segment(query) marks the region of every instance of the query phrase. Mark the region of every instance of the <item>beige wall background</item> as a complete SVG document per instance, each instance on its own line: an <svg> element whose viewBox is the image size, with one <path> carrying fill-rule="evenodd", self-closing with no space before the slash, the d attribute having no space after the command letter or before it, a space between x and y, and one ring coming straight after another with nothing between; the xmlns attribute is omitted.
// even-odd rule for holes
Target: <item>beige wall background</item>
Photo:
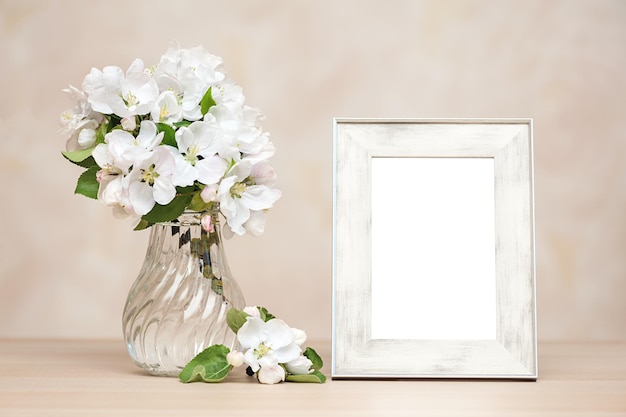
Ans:
<svg viewBox="0 0 626 417"><path fill-rule="evenodd" d="M530 117L534 118L536 197L537 287L540 339L626 339L626 2L621 0L497 1L338 0L334 1L159 1L0 0L0 194L0 337L58 337L121 338L121 315L126 295L140 268L147 245L148 232L133 232L129 223L113 219L109 209L72 192L80 170L60 157L65 139L57 134L59 114L71 105L61 90L69 84L79 85L92 66L118 65L125 69L135 57L154 64L173 39L187 47L198 43L224 59L227 72L244 88L248 104L262 109L278 152L274 160L283 197L269 215L265 236L236 238L227 242L229 262L250 304L262 304L294 326L304 328L311 338L331 338L332 185L332 117L395 117L418 118Z"/></svg>

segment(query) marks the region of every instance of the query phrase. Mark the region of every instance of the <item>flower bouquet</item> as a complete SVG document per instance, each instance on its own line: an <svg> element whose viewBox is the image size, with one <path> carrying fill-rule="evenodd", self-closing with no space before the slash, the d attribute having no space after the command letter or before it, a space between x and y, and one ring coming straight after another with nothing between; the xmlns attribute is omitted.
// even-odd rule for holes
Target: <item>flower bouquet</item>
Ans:
<svg viewBox="0 0 626 417"><path fill-rule="evenodd" d="M207 52L200 46L182 50L177 44L172 44L156 65L147 68L141 59L135 59L125 73L120 67L108 66L101 70L94 68L84 79L81 90L72 86L65 90L74 101L74 108L61 115L62 130L68 137L64 157L85 169L77 182L76 193L96 199L111 207L115 216L137 218L136 230L144 229L156 223L174 220L186 210L210 214L216 206L227 221L227 233L260 235L264 230L265 213L281 196L280 191L274 188L275 172L269 158L276 152L268 133L262 131L260 110L245 105L241 88L228 78L222 68L222 59ZM203 225L209 230L212 222L211 214L203 217Z"/></svg>

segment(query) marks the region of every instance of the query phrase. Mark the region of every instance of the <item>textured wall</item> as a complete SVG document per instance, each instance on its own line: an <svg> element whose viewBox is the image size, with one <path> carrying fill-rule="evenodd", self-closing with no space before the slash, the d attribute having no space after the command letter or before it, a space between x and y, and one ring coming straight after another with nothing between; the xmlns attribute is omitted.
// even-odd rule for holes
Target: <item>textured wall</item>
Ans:
<svg viewBox="0 0 626 417"><path fill-rule="evenodd" d="M120 318L126 294L139 269L146 248L147 232L131 232L130 223L114 219L107 207L71 193L79 171L60 157L65 139L58 135L58 114L70 106L61 90L69 84L79 85L92 66L118 65L125 68L137 57L155 63L173 38L186 47L198 43L225 59L225 69L244 89L248 104L261 108L278 151L274 160L283 197L270 213L265 236L237 238L227 242L230 265L251 303L263 305L316 338L330 338L332 198L332 117L533 117L535 122L536 223L539 339L626 339L626 101L626 2L620 0L500 1L190 1L69 1L0 0L0 176L2 180L0 212L0 336L121 337Z"/></svg>

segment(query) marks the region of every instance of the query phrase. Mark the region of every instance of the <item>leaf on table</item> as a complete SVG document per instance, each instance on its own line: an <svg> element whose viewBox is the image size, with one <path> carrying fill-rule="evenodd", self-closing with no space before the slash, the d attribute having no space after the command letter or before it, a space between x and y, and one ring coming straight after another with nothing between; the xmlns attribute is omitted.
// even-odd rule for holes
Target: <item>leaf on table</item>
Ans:
<svg viewBox="0 0 626 417"><path fill-rule="evenodd" d="M324 383L326 380L326 376L317 370L309 374L301 375L296 375L290 374L286 376L285 380L289 382L308 383Z"/></svg>
<svg viewBox="0 0 626 417"><path fill-rule="evenodd" d="M213 383L222 381L229 373L232 367L227 360L227 355L231 350L223 345L212 345L198 354L186 365L179 375L179 379L185 383L195 382L199 381Z"/></svg>

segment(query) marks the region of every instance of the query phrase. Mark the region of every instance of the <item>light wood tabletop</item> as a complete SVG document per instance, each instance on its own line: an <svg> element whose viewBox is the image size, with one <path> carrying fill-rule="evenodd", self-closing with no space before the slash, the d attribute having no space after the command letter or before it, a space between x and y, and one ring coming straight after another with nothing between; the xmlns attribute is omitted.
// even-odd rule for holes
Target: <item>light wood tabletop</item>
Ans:
<svg viewBox="0 0 626 417"><path fill-rule="evenodd" d="M50 417L95 416L332 416L576 416L626 416L626 342L612 343L539 343L539 377L538 381L424 380L329 380L324 384L308 384L286 383L270 386L259 384L252 378L246 376L243 368L236 369L220 384L193 383L185 385L175 378L149 376L132 363L121 340L22 340L0 339L0 417L42 416ZM326 363L324 371L328 376L330 361L330 342L306 343L319 351Z"/></svg>

